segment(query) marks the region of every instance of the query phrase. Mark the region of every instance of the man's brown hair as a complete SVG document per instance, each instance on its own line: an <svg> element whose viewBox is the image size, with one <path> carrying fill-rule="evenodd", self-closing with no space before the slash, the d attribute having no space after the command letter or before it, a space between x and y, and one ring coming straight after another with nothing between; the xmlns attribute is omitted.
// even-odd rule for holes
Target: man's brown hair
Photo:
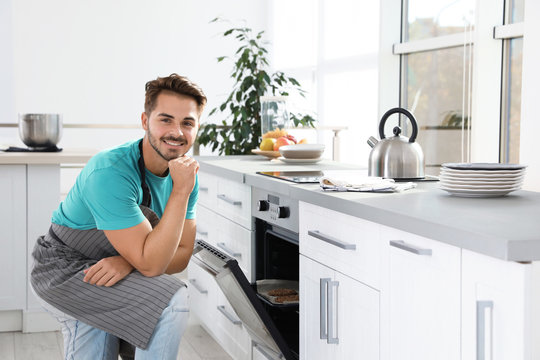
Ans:
<svg viewBox="0 0 540 360"><path fill-rule="evenodd" d="M199 117L202 112L207 102L207 98L201 88L186 77L174 73L166 77L159 77L154 80L148 81L145 86L145 111L148 117L156 106L157 98L161 91L170 91L175 93L193 98L197 102Z"/></svg>

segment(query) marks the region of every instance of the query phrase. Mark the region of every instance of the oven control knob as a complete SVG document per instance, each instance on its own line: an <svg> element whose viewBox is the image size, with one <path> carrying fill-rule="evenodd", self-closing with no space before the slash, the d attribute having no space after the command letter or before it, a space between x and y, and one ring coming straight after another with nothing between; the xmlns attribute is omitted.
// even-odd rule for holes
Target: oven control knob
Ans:
<svg viewBox="0 0 540 360"><path fill-rule="evenodd" d="M269 202L266 200L259 200L258 203L258 210L261 211L268 211L269 209Z"/></svg>
<svg viewBox="0 0 540 360"><path fill-rule="evenodd" d="M279 207L278 208L278 213L277 211L278 217L279 218L287 218L290 216L290 212L289 207L285 206L281 206Z"/></svg>

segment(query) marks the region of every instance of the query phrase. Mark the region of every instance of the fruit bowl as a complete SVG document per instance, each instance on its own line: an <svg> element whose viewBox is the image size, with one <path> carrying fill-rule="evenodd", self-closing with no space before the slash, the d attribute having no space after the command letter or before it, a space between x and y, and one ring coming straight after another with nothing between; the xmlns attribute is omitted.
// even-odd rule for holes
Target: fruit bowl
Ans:
<svg viewBox="0 0 540 360"><path fill-rule="evenodd" d="M258 149L251 149L252 153L266 157L270 159L272 159L280 157L281 155L279 151L266 151Z"/></svg>
<svg viewBox="0 0 540 360"><path fill-rule="evenodd" d="M284 158L291 159L316 159L321 157L323 153L325 148L325 144L297 144L293 145L288 145L279 147L279 152Z"/></svg>

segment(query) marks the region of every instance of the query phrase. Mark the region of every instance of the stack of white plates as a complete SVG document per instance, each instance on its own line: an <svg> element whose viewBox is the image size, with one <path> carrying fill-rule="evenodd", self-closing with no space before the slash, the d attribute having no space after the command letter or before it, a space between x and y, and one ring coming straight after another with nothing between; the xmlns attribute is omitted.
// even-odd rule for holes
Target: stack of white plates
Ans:
<svg viewBox="0 0 540 360"><path fill-rule="evenodd" d="M440 176L440 188L455 196L468 197L494 197L503 196L511 192L521 188L525 174L526 165L512 164L486 163L446 163L442 165Z"/></svg>

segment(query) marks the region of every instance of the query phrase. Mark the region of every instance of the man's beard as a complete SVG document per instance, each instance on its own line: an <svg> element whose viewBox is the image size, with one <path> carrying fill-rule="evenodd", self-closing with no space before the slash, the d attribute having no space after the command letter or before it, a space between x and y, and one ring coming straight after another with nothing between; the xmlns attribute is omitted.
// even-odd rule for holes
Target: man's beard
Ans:
<svg viewBox="0 0 540 360"><path fill-rule="evenodd" d="M152 147L164 160L169 161L183 156L186 153L184 153L177 155L172 155L168 156L164 154L163 153L159 148L159 144L163 141L168 140L166 141L182 142L186 144L187 144L187 140L185 138L181 137L176 138L170 137L164 137L160 139L155 139L151 133L150 129L149 127L147 131L149 142Z"/></svg>

